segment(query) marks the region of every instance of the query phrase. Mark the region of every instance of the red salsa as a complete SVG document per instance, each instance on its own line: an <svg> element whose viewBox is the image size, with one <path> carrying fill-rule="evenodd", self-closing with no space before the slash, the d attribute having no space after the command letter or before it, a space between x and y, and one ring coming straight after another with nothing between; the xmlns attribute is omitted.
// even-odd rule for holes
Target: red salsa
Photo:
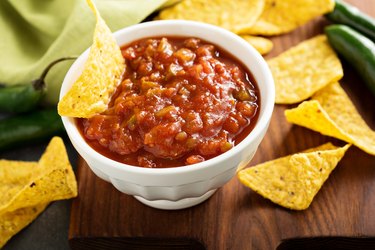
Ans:
<svg viewBox="0 0 375 250"><path fill-rule="evenodd" d="M259 91L252 75L240 62L228 53L217 46L196 38L170 37L156 37L139 40L121 48L126 63L126 67L123 79L113 96L106 111L91 118L77 120L78 126L86 141L98 152L114 160L131 165L152 168L183 166L201 162L226 152L248 135L253 128L257 120L260 102Z"/></svg>

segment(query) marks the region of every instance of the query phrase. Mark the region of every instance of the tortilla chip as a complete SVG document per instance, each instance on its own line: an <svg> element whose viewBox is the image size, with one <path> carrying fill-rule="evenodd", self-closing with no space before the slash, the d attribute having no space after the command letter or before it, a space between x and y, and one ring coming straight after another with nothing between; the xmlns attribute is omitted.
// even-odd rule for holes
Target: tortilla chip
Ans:
<svg viewBox="0 0 375 250"><path fill-rule="evenodd" d="M29 162L0 160L0 191L3 195L0 198L0 248L15 234L34 220L46 207L52 200L65 199L77 196L77 186L74 174L67 155L62 139L54 136L38 163L34 162Z"/></svg>
<svg viewBox="0 0 375 250"><path fill-rule="evenodd" d="M58 113L63 116L88 118L98 113L102 112L106 109L112 95L121 80L125 67L124 60L120 48L117 44L111 32L95 7L91 0L86 0L96 17L97 21L94 36L93 43L82 73L65 96L60 101L58 105Z"/></svg>
<svg viewBox="0 0 375 250"><path fill-rule="evenodd" d="M13 190L12 183L9 182L7 188L11 189L13 194L10 199L7 200L1 199L0 208L0 215L4 213L14 211L20 208L34 206L56 200L72 198L77 196L77 185L74 174L67 155L64 144L61 138L57 137L54 137L49 144L45 152L39 161L37 166L30 171L34 172L27 182L22 181L23 188L20 188L21 184ZM7 195L8 199L11 196Z"/></svg>
<svg viewBox="0 0 375 250"><path fill-rule="evenodd" d="M262 37L253 36L247 35L241 35L241 37L254 47L260 54L264 55L268 53L272 50L273 46L273 45L272 41L266 38Z"/></svg>
<svg viewBox="0 0 375 250"><path fill-rule="evenodd" d="M0 160L0 191L1 195L0 198L0 206L7 203L13 197L18 193L27 185L31 182L36 170L39 168L37 162L14 161L6 160Z"/></svg>
<svg viewBox="0 0 375 250"><path fill-rule="evenodd" d="M342 64L336 54L330 46L325 35L320 35L305 41L290 49L278 56L269 60L268 63L274 77L276 94L275 103L280 104L290 104L300 102L312 96L317 91L330 83L337 81L342 78L343 74Z"/></svg>
<svg viewBox="0 0 375 250"><path fill-rule="evenodd" d="M329 85L315 94L310 101L305 101L296 108L285 111L285 116L289 122L308 128L321 133L321 134L334 137L353 144L364 151L372 155L375 155L375 131L371 130L362 118L349 98L338 82Z"/></svg>
<svg viewBox="0 0 375 250"><path fill-rule="evenodd" d="M238 174L238 178L242 183L261 195L275 203L287 208L297 210L307 209L315 196L350 146L349 144L343 147L336 147L329 143L316 148L311 149L306 152L298 153L267 162L242 170Z"/></svg>
<svg viewBox="0 0 375 250"><path fill-rule="evenodd" d="M291 0L266 0L264 10L262 14L252 27L246 30L242 30L243 34L262 35L270 36L273 35L277 35L289 32L313 19L326 13L331 12L334 8L335 3L334 0L297 0L299 1Z"/></svg>
<svg viewBox="0 0 375 250"><path fill-rule="evenodd" d="M0 215L0 248L2 248L10 238L32 222L46 207L49 204L41 204L31 207L27 207L18 209L14 211L5 213Z"/></svg>
<svg viewBox="0 0 375 250"><path fill-rule="evenodd" d="M237 33L250 28L262 13L264 6L264 0L240 0L236 1L220 0L213 0L208 2L205 0L185 0L169 8L162 10L157 18L162 20L169 19L180 19L204 22L222 27L231 31Z"/></svg>

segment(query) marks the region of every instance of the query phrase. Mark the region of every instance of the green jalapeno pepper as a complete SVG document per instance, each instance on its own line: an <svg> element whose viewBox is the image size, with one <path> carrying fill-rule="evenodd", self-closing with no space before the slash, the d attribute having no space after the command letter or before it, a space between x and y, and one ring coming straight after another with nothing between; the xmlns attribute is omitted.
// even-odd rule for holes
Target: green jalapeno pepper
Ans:
<svg viewBox="0 0 375 250"><path fill-rule="evenodd" d="M349 63L353 66L362 78L374 95L375 97L375 43L360 33L346 25L330 25L325 28L325 32L332 47Z"/></svg>
<svg viewBox="0 0 375 250"><path fill-rule="evenodd" d="M371 40L375 42L375 19L368 15L362 12L357 8L343 1L339 0L335 0L335 6L334 10L330 13L326 14L326 16L329 20L333 22L347 25L357 30L363 34Z"/></svg>
<svg viewBox="0 0 375 250"><path fill-rule="evenodd" d="M0 120L0 150L3 150L13 148L17 146L21 146L39 142L49 138L54 135L64 132L64 127L61 118L58 114L56 108L52 108L48 109L38 110L32 112L7 118Z"/></svg>
<svg viewBox="0 0 375 250"><path fill-rule="evenodd" d="M33 109L37 106L44 95L46 90L45 78L47 74L52 67L58 63L63 61L68 60L76 59L76 57L65 57L56 60L50 63L44 70L39 78L34 80L30 84L7 86L0 87L0 112L21 113L29 111Z"/></svg>

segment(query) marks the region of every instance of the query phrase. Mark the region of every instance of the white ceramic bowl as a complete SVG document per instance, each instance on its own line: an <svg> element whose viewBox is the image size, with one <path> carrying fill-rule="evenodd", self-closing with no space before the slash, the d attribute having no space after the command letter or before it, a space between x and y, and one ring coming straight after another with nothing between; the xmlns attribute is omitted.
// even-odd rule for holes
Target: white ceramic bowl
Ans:
<svg viewBox="0 0 375 250"><path fill-rule="evenodd" d="M193 206L207 199L220 187L229 181L235 174L238 168L246 165L250 162L266 132L270 121L274 105L274 84L272 76L267 64L259 53L251 46L241 38L230 32L218 27L197 22L178 20L156 21L139 24L117 31L114 35L119 45L124 45L142 38L157 36L174 36L197 37L212 43L229 52L243 63L253 74L260 90L261 102L258 121L250 134L240 143L230 150L212 159L190 166L172 168L154 169L131 166L114 161L98 153L87 144L77 128L73 118L61 117L69 137L74 147L85 160L93 172L99 177L106 181L110 182L119 190L124 193L135 196L138 200L152 207L164 209L179 209ZM61 90L60 99L68 91L72 84L78 77L88 56L88 49L74 62L64 79Z"/></svg>

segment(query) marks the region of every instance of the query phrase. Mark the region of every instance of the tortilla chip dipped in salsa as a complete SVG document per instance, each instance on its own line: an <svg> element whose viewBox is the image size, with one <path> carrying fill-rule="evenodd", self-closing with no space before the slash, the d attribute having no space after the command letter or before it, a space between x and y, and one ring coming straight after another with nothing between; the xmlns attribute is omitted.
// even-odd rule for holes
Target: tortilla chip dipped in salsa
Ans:
<svg viewBox="0 0 375 250"><path fill-rule="evenodd" d="M264 197L281 206L295 210L302 210L307 209L322 186L350 146L349 144L343 147L337 147L329 143L317 147L304 152L291 155L267 162L242 170L238 172L238 177L242 184L250 188Z"/></svg>
<svg viewBox="0 0 375 250"><path fill-rule="evenodd" d="M315 94L311 100L303 102L296 108L285 111L286 119L290 122L313 130L319 132L324 135L331 136L353 144L364 151L372 155L375 155L375 132L366 123L362 118L349 98L338 82L336 82L329 85Z"/></svg>
<svg viewBox="0 0 375 250"><path fill-rule="evenodd" d="M121 81L123 72L125 67L120 48L117 44L110 30L94 5L91 0L86 0L90 7L95 14L97 23L95 29L93 42L86 62L82 73L65 96L60 101L58 105L58 112L61 116L80 117L90 117L105 110L114 91Z"/></svg>
<svg viewBox="0 0 375 250"><path fill-rule="evenodd" d="M336 54L329 44L326 35L319 35L308 40L302 42L296 46L291 48L285 52L274 58L267 61L275 81L275 88L276 92L275 101L278 104L291 104L300 102L312 96L317 91L330 83L337 81L342 78L343 74L342 64Z"/></svg>
<svg viewBox="0 0 375 250"><path fill-rule="evenodd" d="M267 36L283 34L293 30L298 27L315 18L333 10L335 4L334 0L265 0L265 7L262 14L252 27L242 31L242 34L265 35Z"/></svg>

